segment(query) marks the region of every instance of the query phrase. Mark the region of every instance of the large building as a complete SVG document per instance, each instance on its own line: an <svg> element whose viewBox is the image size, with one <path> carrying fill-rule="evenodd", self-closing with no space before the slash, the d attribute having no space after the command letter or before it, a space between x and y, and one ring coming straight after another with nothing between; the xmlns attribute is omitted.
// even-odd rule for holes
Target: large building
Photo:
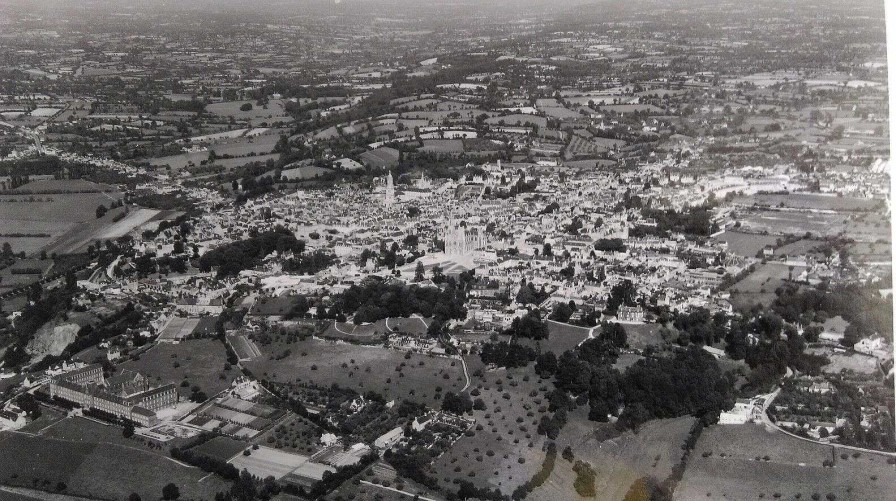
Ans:
<svg viewBox="0 0 896 501"><path fill-rule="evenodd" d="M129 420L141 426L147 427L157 424L159 420L156 411L173 406L178 402L178 393L175 385L169 384L157 387L151 387L147 378L137 373L129 373L116 376L106 380L100 365L92 365L52 378L49 384L50 396L76 404L85 409L97 410L121 418Z"/></svg>
<svg viewBox="0 0 896 501"><path fill-rule="evenodd" d="M471 255L474 251L485 248L488 242L485 232L479 228L470 228L464 223L450 220L444 234L445 250L446 255L458 257Z"/></svg>

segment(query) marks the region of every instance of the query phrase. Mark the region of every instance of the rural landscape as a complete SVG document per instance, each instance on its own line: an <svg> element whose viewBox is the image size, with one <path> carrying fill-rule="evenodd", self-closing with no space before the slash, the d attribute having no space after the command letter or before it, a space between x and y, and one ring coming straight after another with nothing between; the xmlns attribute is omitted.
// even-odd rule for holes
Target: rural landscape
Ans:
<svg viewBox="0 0 896 501"><path fill-rule="evenodd" d="M181 500L238 501L619 501L896 500L896 451L888 71L883 0L714 2L704 0L424 2L418 0L100 1L0 0L0 501Z"/></svg>

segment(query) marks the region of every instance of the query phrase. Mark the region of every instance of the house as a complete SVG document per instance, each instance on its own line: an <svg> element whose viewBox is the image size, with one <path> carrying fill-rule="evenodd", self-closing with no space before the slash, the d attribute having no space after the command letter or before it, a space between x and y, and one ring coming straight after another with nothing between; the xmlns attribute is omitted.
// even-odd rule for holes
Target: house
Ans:
<svg viewBox="0 0 896 501"><path fill-rule="evenodd" d="M829 381L822 381L820 382L815 382L808 386L807 391L814 394L827 394L833 392L834 388Z"/></svg>
<svg viewBox="0 0 896 501"><path fill-rule="evenodd" d="M403 438L403 430L401 427L397 427L377 438L374 442L374 446L376 449L383 450L391 448Z"/></svg>
<svg viewBox="0 0 896 501"><path fill-rule="evenodd" d="M737 399L734 408L728 411L722 412L719 419L719 424L744 424L750 420L752 415L754 406L751 400L747 399Z"/></svg>
<svg viewBox="0 0 896 501"><path fill-rule="evenodd" d="M721 359L726 357L726 354L724 350L716 348L707 345L703 345L702 349L711 355L716 359Z"/></svg>
<svg viewBox="0 0 896 501"><path fill-rule="evenodd" d="M9 429L13 430L21 428L27 424L27 420L24 411L23 411L10 407L6 409L0 409L0 429Z"/></svg>
<svg viewBox="0 0 896 501"><path fill-rule="evenodd" d="M623 305L618 308L617 315L617 319L619 322L640 323L644 323L644 310L639 306L630 307Z"/></svg>

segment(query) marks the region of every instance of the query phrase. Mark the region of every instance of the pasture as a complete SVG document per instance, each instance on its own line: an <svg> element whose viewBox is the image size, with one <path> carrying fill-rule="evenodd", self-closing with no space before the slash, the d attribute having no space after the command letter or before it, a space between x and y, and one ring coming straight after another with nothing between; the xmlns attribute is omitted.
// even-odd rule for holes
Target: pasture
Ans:
<svg viewBox="0 0 896 501"><path fill-rule="evenodd" d="M759 194L734 198L735 203L754 206L767 207L784 207L796 209L807 209L837 211L866 211L882 206L884 201L865 198L841 197L830 195L799 193L790 194Z"/></svg>
<svg viewBox="0 0 896 501"><path fill-rule="evenodd" d="M176 483L184 499L212 499L217 492L227 490L228 484L214 476L199 482L207 474L200 469L183 465L167 457L155 453L113 444L76 442L14 433L0 434L0 483L56 492L59 483L65 484L65 493L100 499L126 499L134 491L144 499L159 499L163 487L170 482Z"/></svg>
<svg viewBox="0 0 896 501"><path fill-rule="evenodd" d="M769 262L757 266L754 272L749 274L730 288L732 305L738 309L747 309L758 303L767 306L773 302L776 296L774 291L785 282L791 272L790 267L783 263ZM806 268L795 266L792 272L794 278Z"/></svg>
<svg viewBox="0 0 896 501"><path fill-rule="evenodd" d="M454 480L467 480L480 487L491 489L497 488L509 495L518 486L529 480L541 467L545 455L543 448L546 442L546 437L537 433L538 423L541 417L547 413L547 394L553 386L547 381L542 381L534 372L532 364L525 368L486 371L471 384L470 394L473 399L481 398L487 407L483 410L473 410L473 417L476 422L472 431L474 436L462 436L451 449L438 458L433 464L436 478L447 488L452 488ZM471 362L471 368L477 365Z"/></svg>
<svg viewBox="0 0 896 501"><path fill-rule="evenodd" d="M547 340L541 341L542 349L553 352L558 356L568 350L573 350L585 340L589 338L589 335L593 330L595 338L599 333L599 327L595 327L594 329L557 322L550 320L546 320L549 335Z"/></svg>
<svg viewBox="0 0 896 501"><path fill-rule="evenodd" d="M428 139L423 141L423 147L419 150L430 153L459 154L464 153L464 145L462 140L458 139Z"/></svg>
<svg viewBox="0 0 896 501"><path fill-rule="evenodd" d="M673 419L655 420L644 424L637 433L629 431L615 438L607 438L605 429L611 425L591 422L584 419L585 409L580 409L570 414L570 420L556 441L558 451L570 446L576 459L589 463L596 472L595 487L601 499L623 499L631 484L641 477L650 476L661 482L672 473L672 468L681 460L683 453L682 446L685 442L695 419L688 416ZM565 499L578 499L573 485L576 475L572 471L572 464L558 457L555 469L548 481L541 488L534 490L530 498L538 500Z"/></svg>
<svg viewBox="0 0 896 501"><path fill-rule="evenodd" d="M831 348L827 347L813 347L806 350L809 354L822 355L828 358L830 363L822 367L822 372L833 374L838 374L843 370L848 370L863 374L875 374L878 370L878 361L874 356L858 353L842 352L838 352Z"/></svg>
<svg viewBox="0 0 896 501"><path fill-rule="evenodd" d="M7 191L0 195L0 242L9 242L15 252L36 253L64 235L78 230L81 223L96 223L96 210L99 205L108 206L122 197L121 193L114 188L81 180L54 180L29 183L12 192Z"/></svg>
<svg viewBox="0 0 896 501"><path fill-rule="evenodd" d="M288 344L273 343L262 348L262 356L244 363L257 377L279 382L310 382L327 387L334 384L363 393L372 390L384 395L387 399L404 399L438 407L441 393L449 391L457 392L466 384L460 361L444 357L431 356L388 349L378 346L367 346L313 339L307 339Z"/></svg>
<svg viewBox="0 0 896 501"><path fill-rule="evenodd" d="M696 499L726 499L734 501L777 498L788 499L815 499L814 493L823 498L832 493L837 500L859 500L881 499L881 493L896 491L896 474L883 455L863 453L843 461L834 446L816 444L794 438L774 430L768 430L762 425L747 424L743 425L717 425L704 430L689 460L683 478L676 489L674 499L682 501ZM834 459L835 467L823 467L822 462Z"/></svg>
<svg viewBox="0 0 896 501"><path fill-rule="evenodd" d="M182 342L178 344L159 343L140 355L138 360L129 360L119 365L120 368L135 371L148 376L151 382L159 384L188 382L188 386L179 386L178 390L182 397L189 397L193 385L197 386L209 396L213 395L230 387L230 383L240 374L236 368L225 370L226 352L223 344L214 339L197 339Z"/></svg>
<svg viewBox="0 0 896 501"><path fill-rule="evenodd" d="M751 258L755 257L757 253L767 246L775 246L778 237L770 235L752 234L733 231L727 231L714 237L715 240L726 242L728 245L728 251L739 256Z"/></svg>
<svg viewBox="0 0 896 501"><path fill-rule="evenodd" d="M273 150L280 136L275 133L269 132L264 134L250 137L246 136L229 139L219 139L207 145L208 151L200 151L153 158L149 160L150 164L156 166L169 166L174 170L181 170L190 164L198 166L203 161L208 160L209 152L214 151L218 158L213 164L228 168L256 161L265 161L274 156L268 156ZM234 158L221 158L226 155Z"/></svg>
<svg viewBox="0 0 896 501"><path fill-rule="evenodd" d="M206 105L206 111L213 114L224 117L232 117L237 120L251 120L259 122L265 119L272 120L276 119L279 120L290 119L285 109L285 100L281 99L270 100L266 106L258 106L255 101L248 100L219 102ZM239 108L246 104L252 105L252 109L244 111Z"/></svg>

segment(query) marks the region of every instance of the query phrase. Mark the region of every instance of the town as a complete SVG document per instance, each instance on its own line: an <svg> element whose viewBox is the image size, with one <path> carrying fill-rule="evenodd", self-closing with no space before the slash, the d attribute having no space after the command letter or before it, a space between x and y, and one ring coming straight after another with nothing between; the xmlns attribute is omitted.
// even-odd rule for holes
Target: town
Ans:
<svg viewBox="0 0 896 501"><path fill-rule="evenodd" d="M889 499L896 488L888 83L883 2L617 2L577 5L528 1L432 5L414 0L320 1L247 6L237 2L65 4L12 1L0 9L0 499L391 500L506 500Z"/></svg>

